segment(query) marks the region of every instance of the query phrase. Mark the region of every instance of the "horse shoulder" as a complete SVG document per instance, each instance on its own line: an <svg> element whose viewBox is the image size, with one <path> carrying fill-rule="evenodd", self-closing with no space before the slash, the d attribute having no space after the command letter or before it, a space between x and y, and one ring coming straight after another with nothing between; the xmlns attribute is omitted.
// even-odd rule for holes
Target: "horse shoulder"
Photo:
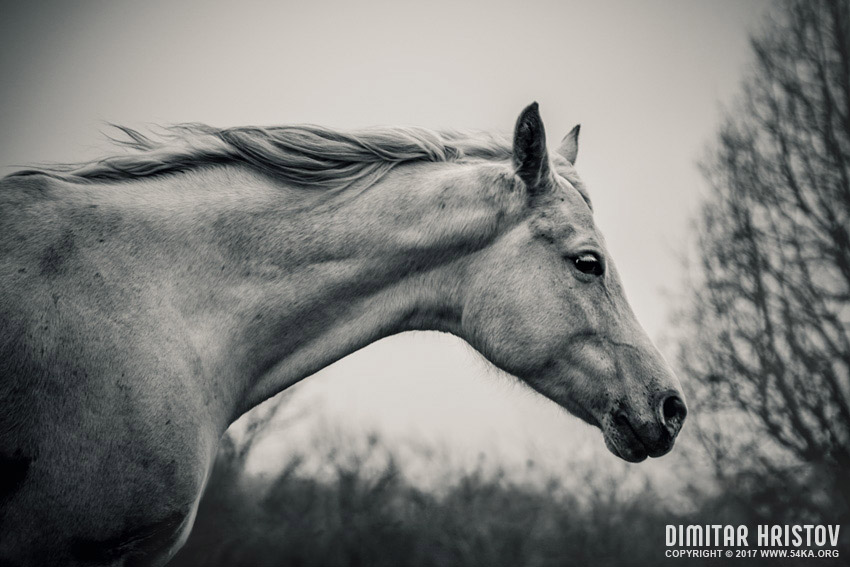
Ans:
<svg viewBox="0 0 850 567"><path fill-rule="evenodd" d="M191 354L175 337L162 333L162 313L146 309L128 280L110 281L99 272L120 259L120 250L99 251L100 231L109 229L109 219L73 196L74 188L48 177L36 175L0 180L0 346L0 469L0 564L130 564L136 559L168 558L189 531L218 438L193 390Z"/></svg>

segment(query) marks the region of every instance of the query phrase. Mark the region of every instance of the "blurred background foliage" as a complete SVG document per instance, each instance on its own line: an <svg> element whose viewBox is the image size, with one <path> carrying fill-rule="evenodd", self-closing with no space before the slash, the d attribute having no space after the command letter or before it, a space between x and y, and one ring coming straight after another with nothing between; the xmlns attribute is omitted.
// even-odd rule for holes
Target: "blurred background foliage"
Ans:
<svg viewBox="0 0 850 567"><path fill-rule="evenodd" d="M642 482L626 464L569 463L558 473L542 470L529 460L524 471L507 471L497 463L482 462L470 469L453 469L449 460L429 486L412 480L410 473L440 457L426 447L389 445L374 434L363 439L354 434L318 439L308 454L292 454L277 474L254 475L245 469L249 455L262 436L285 427L286 394L246 416L241 432L225 435L191 537L172 565L291 566L446 566L651 565L663 562L665 524L842 524L840 564L850 557L850 70L850 0L777 2L752 41L754 60L737 105L730 110L701 166L709 188L696 223L685 291L678 301L669 340L677 350L676 364L689 397L691 440L676 447L688 456L674 487ZM715 559L678 560L690 564L719 564ZM784 560L784 565L805 564L811 560Z"/></svg>

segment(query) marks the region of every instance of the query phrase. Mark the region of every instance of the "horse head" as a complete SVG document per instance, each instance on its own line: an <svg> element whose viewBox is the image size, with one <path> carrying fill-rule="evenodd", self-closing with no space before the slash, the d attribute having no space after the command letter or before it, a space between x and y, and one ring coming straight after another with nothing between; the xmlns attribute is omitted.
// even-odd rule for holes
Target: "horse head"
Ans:
<svg viewBox="0 0 850 567"><path fill-rule="evenodd" d="M494 364L516 376L581 419L602 429L607 447L617 456L633 463L666 454L672 448L687 412L677 377L637 321L627 301L614 263L594 222L589 199L574 169L578 147L579 127L572 129L554 153L547 152L543 123L536 102L525 109L517 121L513 141L513 177L503 190L516 194L521 202L511 225L476 262L470 271L471 292L463 311L462 326L468 340Z"/></svg>

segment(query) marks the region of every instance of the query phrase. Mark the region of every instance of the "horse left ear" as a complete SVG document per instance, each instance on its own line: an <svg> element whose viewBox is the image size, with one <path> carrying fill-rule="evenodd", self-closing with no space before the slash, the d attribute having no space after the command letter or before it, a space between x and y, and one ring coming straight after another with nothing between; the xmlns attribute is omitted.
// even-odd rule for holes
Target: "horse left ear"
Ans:
<svg viewBox="0 0 850 567"><path fill-rule="evenodd" d="M517 121L514 134L513 151L513 162L517 174L525 183L530 194L535 192L548 173L549 169L544 127L537 102L534 102L523 110Z"/></svg>
<svg viewBox="0 0 850 567"><path fill-rule="evenodd" d="M576 125L564 138L558 148L558 153L566 159L571 164L575 164L578 150L578 141L580 129L580 125Z"/></svg>

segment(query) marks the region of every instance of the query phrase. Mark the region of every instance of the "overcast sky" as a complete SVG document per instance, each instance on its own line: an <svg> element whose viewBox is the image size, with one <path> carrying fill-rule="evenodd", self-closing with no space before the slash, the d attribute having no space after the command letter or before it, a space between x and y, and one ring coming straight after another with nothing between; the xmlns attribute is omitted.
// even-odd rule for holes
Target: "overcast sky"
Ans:
<svg viewBox="0 0 850 567"><path fill-rule="evenodd" d="M768 6L766 0L479 2L450 1L314 2L120 2L20 2L17 8L4 7L0 28L0 164L4 165L95 158L105 146L99 140L104 121L133 125L197 121L219 126L310 122L337 127L408 124L440 128L509 130L523 106L537 99L553 145L576 123L582 124L578 169L591 191L597 218L636 314L652 337L665 333L671 307L661 290L678 288L681 276L677 257L704 184L694 166L716 129L723 104L731 101L750 58L747 36ZM418 436L467 451L477 448L511 454L526 449L560 457L576 450L575 438L591 439L590 451L606 454L600 435L488 370L460 341L431 334L408 334L373 345L310 379L299 396L313 401L326 422L348 429L375 427L391 436Z"/></svg>

